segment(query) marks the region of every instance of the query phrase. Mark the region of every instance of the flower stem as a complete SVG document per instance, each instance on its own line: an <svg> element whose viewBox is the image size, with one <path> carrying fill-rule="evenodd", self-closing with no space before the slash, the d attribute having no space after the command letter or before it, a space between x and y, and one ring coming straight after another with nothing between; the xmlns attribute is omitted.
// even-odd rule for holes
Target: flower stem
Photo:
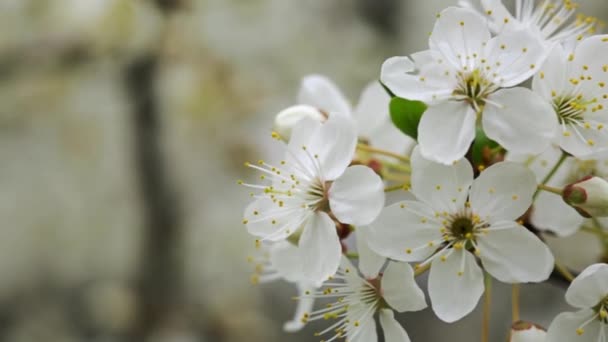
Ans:
<svg viewBox="0 0 608 342"><path fill-rule="evenodd" d="M362 151L373 153L388 156L409 163L410 160L409 157L400 155L399 154L384 150L375 148L368 145L359 143L356 148Z"/></svg>
<svg viewBox="0 0 608 342"><path fill-rule="evenodd" d="M558 170L563 164L567 157L566 153L562 151L562 155L558 161L555 165L545 177L542 181L537 190L533 195L533 199L536 199L541 189L546 190L541 188L541 185L544 186L549 182ZM561 189L559 193L561 196Z"/></svg>
<svg viewBox="0 0 608 342"><path fill-rule="evenodd" d="M553 193L560 196L562 195L562 189L545 185L543 184L538 184L538 188L536 193L537 193L541 190Z"/></svg>
<svg viewBox="0 0 608 342"><path fill-rule="evenodd" d="M520 284L513 284L512 287L512 322L516 322L520 320Z"/></svg>
<svg viewBox="0 0 608 342"><path fill-rule="evenodd" d="M353 259L357 259L359 258L359 254L354 252L348 252L344 255L348 258Z"/></svg>
<svg viewBox="0 0 608 342"><path fill-rule="evenodd" d="M566 267L558 261L556 259L555 264L555 270L560 274L567 280L571 283L574 279L575 278L573 274L569 271L567 267Z"/></svg>
<svg viewBox="0 0 608 342"><path fill-rule="evenodd" d="M404 191L406 190L408 185L406 184L398 184L400 185L389 186L391 187L386 187L384 190L384 192L390 192L402 190Z"/></svg>
<svg viewBox="0 0 608 342"><path fill-rule="evenodd" d="M491 308L492 286L492 279L490 275L485 271L484 276L485 290L484 299L482 319L481 336L481 342L489 342L490 328Z"/></svg>
<svg viewBox="0 0 608 342"><path fill-rule="evenodd" d="M426 264L422 266L416 266L415 269L415 275L416 277L421 275L425 273L430 269L431 265L430 261L429 263Z"/></svg>

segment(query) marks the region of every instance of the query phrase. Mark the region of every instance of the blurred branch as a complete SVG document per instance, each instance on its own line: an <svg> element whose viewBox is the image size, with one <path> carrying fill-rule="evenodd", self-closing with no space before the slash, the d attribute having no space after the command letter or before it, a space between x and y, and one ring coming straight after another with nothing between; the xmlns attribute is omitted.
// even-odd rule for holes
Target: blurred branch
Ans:
<svg viewBox="0 0 608 342"><path fill-rule="evenodd" d="M138 323L135 327L130 340L144 341L166 322L167 318L180 304L182 274L177 253L180 237L180 217L178 212L179 204L176 202L164 161L161 144L162 130L159 109L155 91L162 48L157 51L137 58L126 68L126 84L133 103L133 131L136 163L145 221L145 231L142 244L138 282L139 305L138 316ZM158 0L159 7L166 13L176 7L177 1Z"/></svg>

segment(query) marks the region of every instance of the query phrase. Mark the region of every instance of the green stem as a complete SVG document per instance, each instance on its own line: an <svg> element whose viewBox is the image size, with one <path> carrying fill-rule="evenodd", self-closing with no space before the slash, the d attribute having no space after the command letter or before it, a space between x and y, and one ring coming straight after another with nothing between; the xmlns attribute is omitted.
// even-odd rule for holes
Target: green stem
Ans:
<svg viewBox="0 0 608 342"><path fill-rule="evenodd" d="M483 308L482 320L481 335L481 342L490 342L490 328L491 308L492 286L492 279L490 275L486 272L484 272L484 276L485 290Z"/></svg>
<svg viewBox="0 0 608 342"><path fill-rule="evenodd" d="M357 149L367 152L372 153L388 156L405 162L409 163L410 159L406 156L403 156L399 154L384 150L375 148L368 145L363 144L359 143L358 145L357 143Z"/></svg>
<svg viewBox="0 0 608 342"><path fill-rule="evenodd" d="M405 191L407 186L407 184L398 184L400 185L391 186L384 189L384 192L390 192L402 190Z"/></svg>
<svg viewBox="0 0 608 342"><path fill-rule="evenodd" d="M564 191L560 188L553 187L542 184L538 184L537 193L541 190L553 193L557 195L561 196L563 192Z"/></svg>
<svg viewBox="0 0 608 342"><path fill-rule="evenodd" d="M555 264L555 270L559 273L566 279L570 282L572 282L574 279L575 278L571 272L563 265L558 261L556 259Z"/></svg>
<svg viewBox="0 0 608 342"><path fill-rule="evenodd" d="M552 178L567 158L567 154L566 153L562 151L562 154L560 158L553 168L550 171L541 182L541 185L546 185ZM533 199L536 199L541 189L539 184L539 187L533 196ZM561 195L561 190L560 193Z"/></svg>

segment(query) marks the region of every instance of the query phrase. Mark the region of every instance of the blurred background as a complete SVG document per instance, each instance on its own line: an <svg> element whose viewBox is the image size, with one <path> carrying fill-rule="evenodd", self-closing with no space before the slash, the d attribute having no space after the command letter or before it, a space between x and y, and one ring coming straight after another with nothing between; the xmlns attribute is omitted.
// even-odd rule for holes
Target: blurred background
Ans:
<svg viewBox="0 0 608 342"><path fill-rule="evenodd" d="M0 279L0 341L95 341L210 342L315 341L316 325L292 336L282 333L282 323L293 315L295 288L283 282L254 287L249 281L254 267L246 262L255 245L241 225L243 209L248 200L247 191L236 185L236 180L250 176L242 162L262 158L271 150L270 123L275 113L294 102L301 76L319 72L332 78L355 103L363 86L378 77L381 63L388 57L425 49L436 12L456 1L440 0L63 0L0 0ZM454 325L443 324L428 311L400 316L413 341L458 341L478 341L479 311ZM554 315L565 308L562 286L547 284L524 286L522 296L523 318L547 326ZM492 326L496 341L505 339L510 319L509 286L495 284ZM578 245L590 254L569 258L571 267L581 267L598 253L596 242L583 236L552 243L556 251ZM583 10L607 20L608 3L588 0Z"/></svg>

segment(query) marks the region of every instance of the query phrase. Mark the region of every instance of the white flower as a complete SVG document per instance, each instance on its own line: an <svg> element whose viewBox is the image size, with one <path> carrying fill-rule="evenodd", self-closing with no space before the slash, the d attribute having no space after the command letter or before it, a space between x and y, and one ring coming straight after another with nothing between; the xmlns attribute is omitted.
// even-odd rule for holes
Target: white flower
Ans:
<svg viewBox="0 0 608 342"><path fill-rule="evenodd" d="M478 12L488 18L490 27L493 32L498 33L510 30L525 30L548 42L569 42L579 40L596 32L598 22L596 18L585 16L581 14L575 16L578 4L569 0L545 0L541 1L531 0L515 0L515 14L510 12L501 0L481 0L481 6L484 10ZM471 0L459 0L460 6L471 8L478 8Z"/></svg>
<svg viewBox="0 0 608 342"><path fill-rule="evenodd" d="M292 266L298 263L300 254L296 246L287 241L281 241L270 244L263 244L258 242L256 247L260 252L258 256L248 258L250 262L255 264L255 272L251 279L253 284L266 283L278 280L283 280L293 283L297 286L300 297L320 287L321 283L313 283L303 277L298 268ZM298 303L293 319L285 323L283 327L286 332L295 332L301 330L305 325L300 319L305 312L310 312L314 305L314 298L302 298Z"/></svg>
<svg viewBox="0 0 608 342"><path fill-rule="evenodd" d="M562 149L576 157L583 158L588 158L599 153L608 151L608 85L608 65L604 59L597 57L608 54L608 35L589 37L582 41L576 48L572 54L568 55L561 46L557 45L540 71L533 79L533 90L552 106L560 124L559 144Z"/></svg>
<svg viewBox="0 0 608 342"><path fill-rule="evenodd" d="M261 191L256 197L255 201L246 208L243 221L251 234L267 241L278 241L286 239L294 234L299 234L298 248L300 252L299 264L294 266L309 280L315 282L325 280L337 270L340 261L341 247L336 231L336 221L346 224L359 225L369 224L379 213L384 204L384 188L382 179L370 169L364 166L349 166L354 154L356 143L356 137L353 125L349 119L339 115L332 115L325 124L309 119L301 120L294 129L289 143L286 147L285 159L275 166L260 161L257 165L247 163L248 166L263 172L262 178L268 178L270 185L243 184Z"/></svg>
<svg viewBox="0 0 608 342"><path fill-rule="evenodd" d="M569 236L575 233L583 226L595 226L596 222L584 218L572 207L567 204L560 196L549 192L541 191L536 198L530 216L530 222L538 229L551 231L562 237ZM608 177L608 159L598 160L580 160L567 156L560 167L546 184L556 188L562 188L569 184L591 175L596 175L602 177ZM537 182L542 182L548 175L550 171L558 162L562 155L562 151L557 146L552 146L539 156L527 156L508 154L506 159L523 163L535 173ZM608 219L599 218L598 222L608 228Z"/></svg>
<svg viewBox="0 0 608 342"><path fill-rule="evenodd" d="M337 86L325 76L319 75L310 75L303 78L297 99L298 105L288 108L277 115L275 119L275 130L287 139L290 135L290 128L303 117L310 117L323 123L331 113L337 115L345 115L354 119L358 137L373 146L379 148L397 153L403 153L414 144L412 139L403 134L392 124L389 114L389 107L390 97L377 81L369 83L364 89L361 95L357 106L353 109L349 102Z"/></svg>
<svg viewBox="0 0 608 342"><path fill-rule="evenodd" d="M566 301L572 306L581 310L574 313L569 312L558 315L551 324L548 331L547 341L552 342L605 342L608 338L608 265L604 264L595 264L584 270L571 284L566 293Z"/></svg>
<svg viewBox="0 0 608 342"><path fill-rule="evenodd" d="M543 328L531 323L520 321L513 324L511 331L510 342L545 342L547 333Z"/></svg>
<svg viewBox="0 0 608 342"><path fill-rule="evenodd" d="M502 162L489 167L474 181L471 164L464 158L451 167L424 160L416 148L412 157L412 191L418 200L400 202L385 208L371 227L369 245L378 253L391 259L410 262L426 260L419 267L431 264L429 280L429 293L433 308L438 317L447 322L459 320L474 309L484 289L482 269L477 264L476 255L480 260L485 270L500 281L509 283L545 281L553 269L554 258L546 245L532 233L515 221L529 209L536 186L536 182L531 171L516 163Z"/></svg>
<svg viewBox="0 0 608 342"><path fill-rule="evenodd" d="M374 317L378 312L380 324L384 332L386 342L410 342L409 337L401 325L395 320L393 310L400 312L413 311L419 311L427 307L424 294L415 282L413 270L409 264L391 262L381 277L371 280L367 280L359 276L356 270L347 258L343 258L339 271L332 280L340 280L340 282L327 283L322 291L308 293L304 298L333 298L337 301L327 305L323 308L304 315L301 320L306 323L318 320L335 320L329 327L314 335L319 336L331 333L335 335L323 341L329 342L344 337L350 342L374 342L378 341L376 325Z"/></svg>
<svg viewBox="0 0 608 342"><path fill-rule="evenodd" d="M521 153L539 153L547 148L556 131L557 119L551 107L536 94L524 87L508 88L518 85L532 76L539 69L547 54L540 41L524 31L506 32L491 39L486 21L472 10L452 7L443 11L436 23L430 38L430 50L412 54L413 63L408 57L394 57L387 60L382 67L381 79L397 96L429 103L429 107L422 117L418 129L421 152L426 158L445 164L449 164L463 157L475 137L476 122L480 121L487 136L499 143L509 151Z"/></svg>

